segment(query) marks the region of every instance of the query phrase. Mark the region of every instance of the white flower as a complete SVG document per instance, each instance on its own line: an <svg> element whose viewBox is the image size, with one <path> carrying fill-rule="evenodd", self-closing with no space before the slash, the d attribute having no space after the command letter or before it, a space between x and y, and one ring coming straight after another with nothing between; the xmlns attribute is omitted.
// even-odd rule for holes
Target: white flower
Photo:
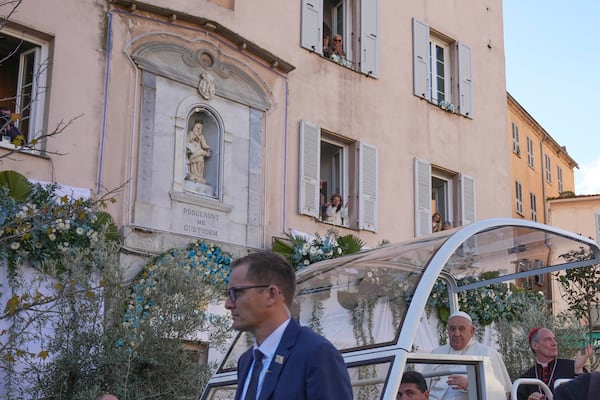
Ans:
<svg viewBox="0 0 600 400"><path fill-rule="evenodd" d="M303 264L305 265L309 265L310 263L310 261L306 259L307 260L304 260Z"/></svg>
<svg viewBox="0 0 600 400"><path fill-rule="evenodd" d="M302 247L303 250L308 250L310 246L307 242L305 242Z"/></svg>
<svg viewBox="0 0 600 400"><path fill-rule="evenodd" d="M54 241L56 239L56 235L54 233L50 233L48 236L51 241Z"/></svg>
<svg viewBox="0 0 600 400"><path fill-rule="evenodd" d="M337 250L338 254L342 254L342 249L341 248L337 248Z"/></svg>
<svg viewBox="0 0 600 400"><path fill-rule="evenodd" d="M16 242L13 242L11 245L11 249L13 250L17 250L20 246L20 243Z"/></svg>
<svg viewBox="0 0 600 400"><path fill-rule="evenodd" d="M84 231L82 227L77 227L76 229L76 233L79 235L83 235Z"/></svg>

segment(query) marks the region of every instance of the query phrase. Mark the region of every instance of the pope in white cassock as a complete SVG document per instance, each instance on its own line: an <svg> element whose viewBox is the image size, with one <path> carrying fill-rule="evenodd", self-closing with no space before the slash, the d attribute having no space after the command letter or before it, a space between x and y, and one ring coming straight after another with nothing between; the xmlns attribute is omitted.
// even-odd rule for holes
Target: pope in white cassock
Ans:
<svg viewBox="0 0 600 400"><path fill-rule="evenodd" d="M511 390L511 381L501 356L497 351L474 340L475 328L472 324L472 319L467 313L458 311L450 315L447 326L450 343L434 349L431 353L438 354L453 354L487 356L486 365L490 364L494 376L486 376L486 390L491 400L506 400ZM430 399L439 400L459 399L464 400L468 399L468 387L469 383L466 374L455 374L432 378L428 382L430 394ZM424 374L434 372L456 370L465 367L454 365L439 365L425 369Z"/></svg>

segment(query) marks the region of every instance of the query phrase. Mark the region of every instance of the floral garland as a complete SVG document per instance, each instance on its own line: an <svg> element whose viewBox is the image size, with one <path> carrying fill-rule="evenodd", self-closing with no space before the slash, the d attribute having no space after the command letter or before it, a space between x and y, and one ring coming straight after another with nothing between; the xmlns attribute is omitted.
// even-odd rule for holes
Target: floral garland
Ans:
<svg viewBox="0 0 600 400"><path fill-rule="evenodd" d="M160 277L164 271L176 267L182 268L185 273L191 277L199 278L206 286L203 290L212 290L220 294L228 286L230 274L231 255L223 251L220 247L202 242L194 242L184 249L173 249L164 254L157 257L143 268L136 280L132 285L126 308L122 318L122 326L130 333L127 339L130 345L134 344L140 324L148 319L155 304L154 300ZM121 339L116 342L118 347L124 346L125 342Z"/></svg>
<svg viewBox="0 0 600 400"><path fill-rule="evenodd" d="M474 290L467 291L458 293L459 309L468 313L480 326L485 326L501 320L509 321L520 321L522 314L526 311L522 297L538 297L537 293L526 291L513 285L509 286L503 282ZM427 303L427 311L435 310L440 321L446 325L450 312L447 286L442 280L438 279L435 284ZM459 286L497 276L498 272L483 273L481 277L468 277L458 280Z"/></svg>
<svg viewBox="0 0 600 400"><path fill-rule="evenodd" d="M338 231L332 228L328 230L324 237L317 233L311 237L307 235L305 236L295 235L291 233L287 235L287 239L274 239L273 246L273 250L287 258L297 271L311 264L324 260L335 258L360 251L364 244L358 237L351 235L339 236Z"/></svg>
<svg viewBox="0 0 600 400"><path fill-rule="evenodd" d="M65 196L60 197L56 195L57 185L51 184L47 186L36 184L32 186L32 194L24 201L18 201L11 197L8 189L0 186L0 259L7 259L12 269L25 260L29 260L32 266L40 269L44 260L53 260L60 261L67 254L76 254L81 248L87 248L93 243L99 240L105 224L109 223L110 216L105 213L99 213L91 200L75 199Z"/></svg>

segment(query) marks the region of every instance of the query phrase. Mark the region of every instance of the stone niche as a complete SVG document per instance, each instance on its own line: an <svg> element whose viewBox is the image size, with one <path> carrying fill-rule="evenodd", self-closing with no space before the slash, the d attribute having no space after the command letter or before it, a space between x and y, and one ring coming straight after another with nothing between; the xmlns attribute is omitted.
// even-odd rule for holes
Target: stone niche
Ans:
<svg viewBox="0 0 600 400"><path fill-rule="evenodd" d="M261 156L264 114L271 106L272 95L264 81L248 65L222 53L217 44L204 40L187 41L180 36L167 37L158 34L143 36L142 42L133 44L131 56L138 67L141 76L137 182L133 225L165 234L183 235L251 247L263 247L260 212Z"/></svg>

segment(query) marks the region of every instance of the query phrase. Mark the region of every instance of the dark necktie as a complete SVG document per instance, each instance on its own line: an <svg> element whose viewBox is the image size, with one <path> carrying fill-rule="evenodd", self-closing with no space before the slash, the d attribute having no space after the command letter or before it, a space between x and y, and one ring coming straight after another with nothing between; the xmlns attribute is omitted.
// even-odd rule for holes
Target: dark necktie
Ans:
<svg viewBox="0 0 600 400"><path fill-rule="evenodd" d="M260 350L256 349L254 351L254 364L253 368L250 382L246 393L245 400L257 400L258 384L259 378L263 365L263 354Z"/></svg>

